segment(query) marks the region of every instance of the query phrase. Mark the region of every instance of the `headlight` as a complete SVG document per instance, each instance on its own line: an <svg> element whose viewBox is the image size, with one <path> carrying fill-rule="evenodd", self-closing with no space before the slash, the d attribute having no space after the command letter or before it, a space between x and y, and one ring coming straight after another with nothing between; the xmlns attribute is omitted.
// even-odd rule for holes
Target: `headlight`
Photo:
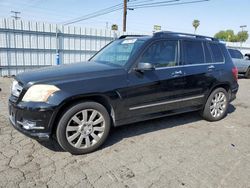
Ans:
<svg viewBox="0 0 250 188"><path fill-rule="evenodd" d="M20 86L18 82L19 81L13 80L11 88L11 94L16 97L19 97L20 93L21 93L23 88L22 88L21 84Z"/></svg>
<svg viewBox="0 0 250 188"><path fill-rule="evenodd" d="M27 102L46 102L51 95L55 92L60 90L60 89L53 85L46 85L39 84L31 86L25 94L22 100L22 101Z"/></svg>

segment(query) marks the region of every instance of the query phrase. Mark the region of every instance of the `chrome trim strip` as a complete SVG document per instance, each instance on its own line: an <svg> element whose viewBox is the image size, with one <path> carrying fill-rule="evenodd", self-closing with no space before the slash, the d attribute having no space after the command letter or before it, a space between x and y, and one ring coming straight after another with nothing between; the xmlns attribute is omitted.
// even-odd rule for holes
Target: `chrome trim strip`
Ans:
<svg viewBox="0 0 250 188"><path fill-rule="evenodd" d="M162 105L173 103L186 101L195 99L202 98L205 96L203 95L198 95L200 96L186 97L188 98L179 99L168 101L162 102L151 104L139 106L129 108L129 110L135 110L145 108L157 106Z"/></svg>
<svg viewBox="0 0 250 188"><path fill-rule="evenodd" d="M30 130L41 130L45 128L43 127L36 127L38 126L31 127L24 124L23 122L17 121L17 123L23 126L23 129Z"/></svg>
<svg viewBox="0 0 250 188"><path fill-rule="evenodd" d="M225 64L225 62L219 62L217 63L209 63L197 64L183 65L172 66L166 67L156 67L155 70L159 70L171 68L178 68L187 67L200 66L204 65L205 66L212 65L216 65Z"/></svg>

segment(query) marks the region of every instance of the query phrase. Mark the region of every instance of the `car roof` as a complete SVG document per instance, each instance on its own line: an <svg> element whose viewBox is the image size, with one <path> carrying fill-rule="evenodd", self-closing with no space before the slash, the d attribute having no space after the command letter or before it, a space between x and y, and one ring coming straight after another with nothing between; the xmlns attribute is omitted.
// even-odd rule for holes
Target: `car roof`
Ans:
<svg viewBox="0 0 250 188"><path fill-rule="evenodd" d="M193 34L177 32L167 31L159 31L161 32L157 32L150 36L151 35L123 35L118 38L121 39L129 38L146 39L153 39L166 38L173 39L173 38L177 39L181 39L198 40L207 41L218 42L219 44L219 40L215 38L207 36Z"/></svg>

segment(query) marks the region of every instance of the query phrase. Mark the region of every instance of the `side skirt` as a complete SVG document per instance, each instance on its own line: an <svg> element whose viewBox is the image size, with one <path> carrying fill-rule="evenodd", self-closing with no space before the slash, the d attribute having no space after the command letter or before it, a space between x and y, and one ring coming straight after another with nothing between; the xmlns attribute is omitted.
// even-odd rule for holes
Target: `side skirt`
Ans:
<svg viewBox="0 0 250 188"><path fill-rule="evenodd" d="M163 112L155 113L147 115L137 116L124 119L118 120L117 119L114 125L116 127L128 124L144 121L152 119L154 119L169 116L185 113L195 111L201 110L202 109L202 105L197 106L173 110L171 110Z"/></svg>

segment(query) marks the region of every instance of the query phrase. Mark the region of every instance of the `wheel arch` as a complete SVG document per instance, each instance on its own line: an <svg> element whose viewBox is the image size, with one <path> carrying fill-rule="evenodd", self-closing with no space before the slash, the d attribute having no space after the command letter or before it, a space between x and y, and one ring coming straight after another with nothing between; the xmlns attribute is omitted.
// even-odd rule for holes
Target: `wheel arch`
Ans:
<svg viewBox="0 0 250 188"><path fill-rule="evenodd" d="M219 88L223 88L228 92L230 92L230 88L231 90L230 85L228 82L224 82L224 83L217 84L215 85L211 88L208 97L215 89Z"/></svg>
<svg viewBox="0 0 250 188"><path fill-rule="evenodd" d="M71 97L69 98L64 100L57 111L53 121L51 125L51 134L54 134L55 132L59 121L62 116L63 113L72 106L73 106L78 103L81 102L89 101L96 102L104 106L108 112L111 118L111 126L114 126L115 120L115 115L113 106L110 104L110 100L105 96L101 95L96 94L98 95L82 96Z"/></svg>
<svg viewBox="0 0 250 188"><path fill-rule="evenodd" d="M206 102L208 99L208 98L213 91L218 88L222 88L226 90L228 92L229 96L230 99L231 95L231 91L230 84L227 82L223 82L225 83L219 83L215 85L212 87L211 88L205 97L205 99L202 109L204 109Z"/></svg>

